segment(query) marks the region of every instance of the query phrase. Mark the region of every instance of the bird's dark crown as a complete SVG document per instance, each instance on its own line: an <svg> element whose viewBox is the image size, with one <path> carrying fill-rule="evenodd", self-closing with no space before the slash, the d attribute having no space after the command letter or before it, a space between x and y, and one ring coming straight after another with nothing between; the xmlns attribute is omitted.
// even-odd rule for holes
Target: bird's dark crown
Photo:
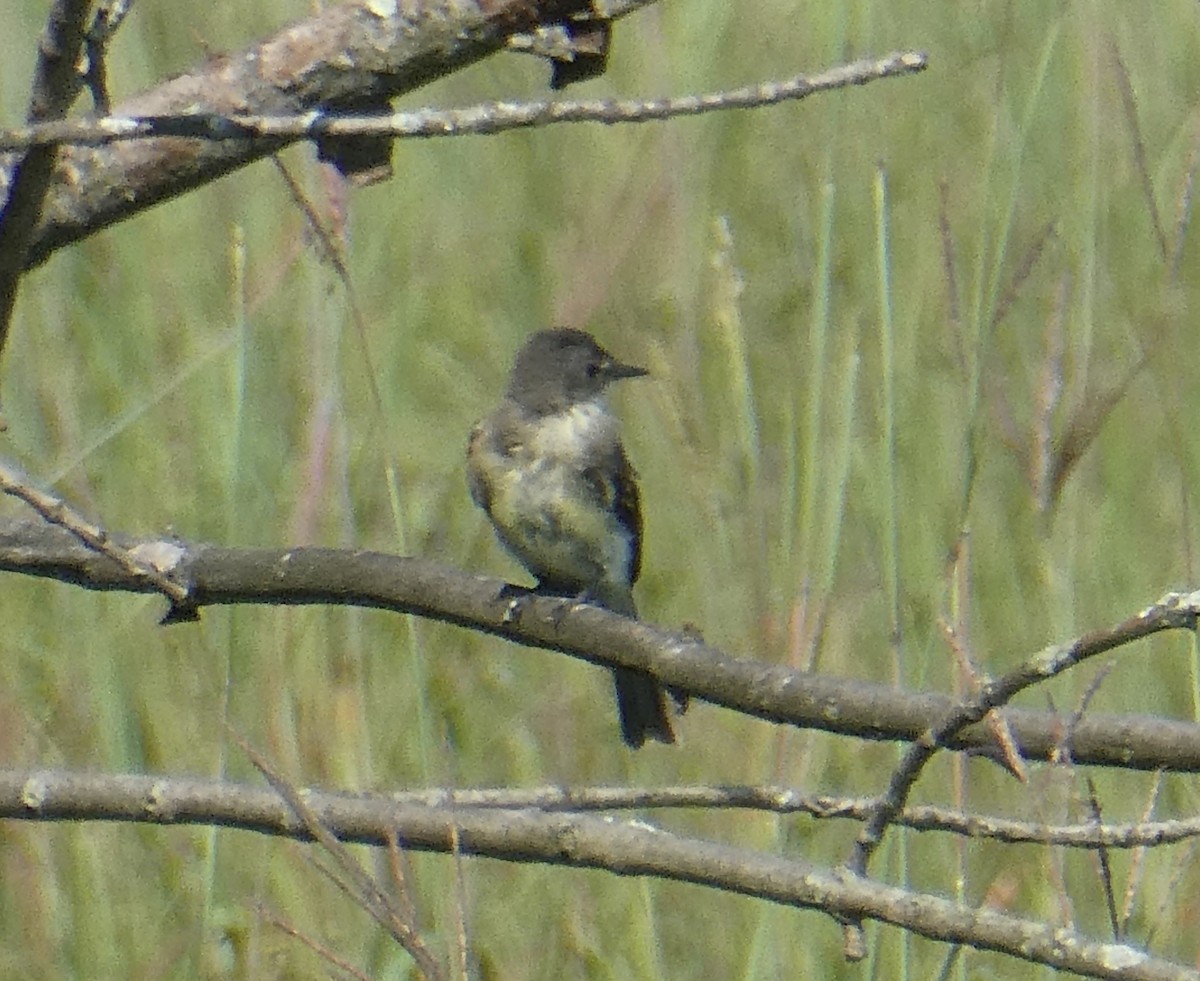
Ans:
<svg viewBox="0 0 1200 981"><path fill-rule="evenodd" d="M527 409L543 413L560 411L574 404L597 398L612 381L648 374L645 369L616 361L590 334L576 329L561 328L541 331L530 336L516 356L507 392L508 397Z"/></svg>

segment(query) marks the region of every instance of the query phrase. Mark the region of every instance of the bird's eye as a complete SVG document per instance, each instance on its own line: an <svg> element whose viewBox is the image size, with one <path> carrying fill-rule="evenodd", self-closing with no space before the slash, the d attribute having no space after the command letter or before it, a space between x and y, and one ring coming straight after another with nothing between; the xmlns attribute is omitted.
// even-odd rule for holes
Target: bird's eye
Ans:
<svg viewBox="0 0 1200 981"><path fill-rule="evenodd" d="M593 361L588 363L586 369L587 375L591 378L597 377L601 370L601 364L597 362Z"/></svg>

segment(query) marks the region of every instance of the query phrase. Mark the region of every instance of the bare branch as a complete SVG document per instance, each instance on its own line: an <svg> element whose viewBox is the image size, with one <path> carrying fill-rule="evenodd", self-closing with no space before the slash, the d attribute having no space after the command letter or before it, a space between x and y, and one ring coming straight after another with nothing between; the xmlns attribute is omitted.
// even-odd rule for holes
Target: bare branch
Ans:
<svg viewBox="0 0 1200 981"><path fill-rule="evenodd" d="M1146 636L1145 629L1152 623L1165 624L1169 622L1180 628L1195 631L1200 603L1200 593L1187 594L1168 594L1158 603L1113 628L1085 635L1069 643L1047 648L1001 678L985 685L976 693L965 699L911 745L892 775L887 792L879 798L874 815L857 838L849 865L852 870L862 873L887 827L904 806L919 775L936 752L965 727L976 724L991 711L1005 705L1022 690L1060 674L1097 653L1115 648L1137 637ZM1069 735L1068 741L1073 751L1075 741Z"/></svg>
<svg viewBox="0 0 1200 981"><path fill-rule="evenodd" d="M847 819L864 822L870 817L875 798L802 793L784 786L698 786L640 788L622 787L571 787L452 789L392 792L386 798L396 803L573 812L643 809L741 809L780 814L805 814L816 819ZM1011 844L1038 844L1082 848L1142 849L1200 838L1200 817L1153 821L1147 811L1137 823L1052 825L956 811L930 805L902 809L895 822L913 830L951 833L967 838L988 839Z"/></svg>
<svg viewBox="0 0 1200 981"><path fill-rule="evenodd" d="M31 148L20 160L10 160L6 173L0 172L0 189L7 191L0 215L0 351L4 345L29 247L50 186L58 151L54 146ZM40 44L27 120L36 123L64 117L83 83L76 66L81 53L90 0L54 0Z"/></svg>
<svg viewBox="0 0 1200 981"><path fill-rule="evenodd" d="M896 52L877 60L865 60L833 67L820 73L705 94L647 100L559 100L522 103L493 102L462 109L425 109L382 115L334 114L320 108L301 115L225 115L198 112L154 117L108 117L41 124L0 131L0 152L61 143L96 146L125 141L169 137L216 141L235 139L280 140L280 145L299 140L376 137L395 138L429 138L487 134L562 123L592 122L609 125L658 121L724 110L759 108L802 99L820 93L919 72L927 67L927 57L919 52Z"/></svg>
<svg viewBox="0 0 1200 981"><path fill-rule="evenodd" d="M816 819L866 821L875 798L803 794L784 786L693 786L639 788L622 786L435 789L356 794L306 791L303 796L312 817L343 842L376 844L362 830L381 806L581 813L620 810L733 809L779 814L804 814ZM57 820L142 820L163 823L199 823L205 820L282 837L297 837L301 824L314 837L301 816L291 811L296 823L267 821L259 789L209 779L12 770L0 772L0 818L29 817L26 804L3 787L53 785L61 803ZM1137 823L1054 825L951 810L930 805L905 808L895 822L919 832L938 832L1011 844L1041 844L1083 849L1142 849L1185 842L1200 837L1200 817L1153 821L1146 815ZM153 796L170 819L136 816L135 810Z"/></svg>
<svg viewBox="0 0 1200 981"><path fill-rule="evenodd" d="M1195 629L1200 594L1173 595L1125 622L1041 652L1020 671L985 686L966 706L940 693L899 691L890 687L793 671L776 665L738 659L693 637L627 619L595 606L529 594L510 600L499 580L471 575L428 561L365 551L318 548L273 549L202 546L179 541L137 541L110 532L109 538L135 554L172 554L176 564L158 570L185 584L194 607L231 604L346 605L380 608L436 619L603 665L628 667L652 673L660 682L709 702L769 721L875 740L928 740L933 732L942 748L993 755L996 742L986 727L969 724L1025 686L1081 661L1167 629ZM1071 756L1076 763L1137 769L1200 772L1200 725L1140 716L1097 715L1089 713L1069 735ZM0 522L0 570L53 578L91 589L150 593L157 587L58 528L26 522ZM1008 707L1004 713L1023 759L1054 760L1062 747L1064 717Z"/></svg>
<svg viewBox="0 0 1200 981"><path fill-rule="evenodd" d="M590 8L586 0L412 0L387 4L372 0L349 0L283 29L273 37L236 54L208 59L204 64L127 101L114 109L118 116L170 116L184 113L293 115L328 106L377 105L477 61L503 48L509 36ZM41 264L54 250L278 150L278 139L229 139L217 141L183 141L166 138L99 148L64 148L56 165L41 220L33 230L25 259L25 269ZM14 160L0 158L0 193L9 191Z"/></svg>
<svg viewBox="0 0 1200 981"><path fill-rule="evenodd" d="M1098 943L1073 932L983 908L963 907L931 895L911 892L855 876L831 872L802 861L677 835L637 821L623 822L575 814L549 814L528 810L497 810L462 806L434 807L311 793L304 800L316 820L342 840L385 846L392 835L408 849L611 871L619 875L660 878L689 883L855 919L876 919L933 939L999 951L1018 958L1093 977L1145 981L1195 981L1196 972L1125 945ZM0 773L0 814L31 820L78 820L85 817L159 824L215 824L310 840L311 830L289 805L273 792L210 781L172 781L149 777Z"/></svg>
<svg viewBox="0 0 1200 981"><path fill-rule="evenodd" d="M176 612L188 608L187 588L176 582L162 572L160 568L174 564L178 551L173 548L146 550L139 554L134 550L128 550L115 543L104 530L73 510L60 498L34 487L30 481L4 462L0 460L0 492L16 497L30 506L48 522L66 529L88 547L118 563L133 576L144 579L167 597L173 603L172 620L194 619L194 614Z"/></svg>

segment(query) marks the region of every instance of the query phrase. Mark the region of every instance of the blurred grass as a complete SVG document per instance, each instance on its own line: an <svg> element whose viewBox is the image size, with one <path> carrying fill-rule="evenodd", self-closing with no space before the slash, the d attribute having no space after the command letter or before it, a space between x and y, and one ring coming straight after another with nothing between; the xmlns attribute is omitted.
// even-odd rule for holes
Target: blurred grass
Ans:
<svg viewBox="0 0 1200 981"><path fill-rule="evenodd" d="M1084 7L1025 2L957 7L859 2L804 13L776 0L747 13L722 4L666 3L618 25L611 71L579 94L649 95L726 87L913 45L931 53L928 73L794 105L635 128L580 127L398 146L396 180L352 196L345 240L365 336L274 169L266 162L61 253L26 282L0 377L8 429L0 448L111 528L235 544L317 543L400 550L524 581L467 497L460 465L467 429L501 392L511 355L527 331L554 322L590 327L617 354L653 370L618 396L648 515L640 608L655 623L695 623L709 640L746 656L861 678L894 679L938 689L963 685L937 623L948 618L980 668L995 675L1045 644L1124 617L1171 587L1196 584L1194 487L1200 467L1188 424L1200 407L1190 342L1197 301L1195 234L1173 231L1200 127L1196 8L1177 0L1142 10L1105 0ZM626 754L615 735L607 679L586 665L370 610L207 610L200 624L157 629L160 602L8 577L3 584L0 737L8 765L251 777L250 765L227 743L227 721L301 784L355 788L561 783L784 782L813 792L862 793L880 788L896 751L811 733L782 732L697 704L683 722L684 746ZM261 900L378 977L407 977L407 961L308 864L305 850L230 831L5 825L0 831L0 973L30 977L317 976L316 958L253 916ZM680 886L619 881L605 875L466 862L467 931L492 978L858 976L840 960L840 932L823 918ZM1107 924L1091 858L910 836L879 856L878 872L977 904L985 898L1058 922L1063 877L1080 927L1101 936ZM110 63L117 98L217 51L234 50L300 12L264 4L250 20L218 5L190 13L183 30L150 8L135 8ZM1194 655L1183 638L1165 638L1121 654L1090 704L1100 710L1195 716ZM922 780L920 797L995 812L1080 819L1081 781L1039 768L1025 789L976 760L956 774L945 759ZM1133 930L1164 954L1194 963L1196 869L1188 847L1150 855ZM653 815L666 826L833 863L845 856L853 828L741 814ZM405 100L440 106L544 94L547 69L527 58L498 57ZM0 46L0 106L7 121L21 118L41 6L21 3ZM434 947L449 952L455 913L452 862L418 855L409 877ZM1039 508L1032 468L1039 425L1058 438L1096 430L1051 508ZM936 975L946 949L884 929L870 933L876 975ZM1158 212L1179 259L1176 276L1158 247L1123 105L1117 54L1127 74ZM1095 774L1106 818L1136 819L1150 776ZM1074 710L1101 666L1058 680L1025 703ZM314 203L327 210L332 190L306 148L283 155ZM885 174L890 353L882 350L879 174ZM1159 810L1194 813L1193 782L1168 777ZM1014 976L1012 963L970 954L958 976ZM1047 392L1048 350L1062 346L1061 394ZM1103 401L1145 361L1109 412ZM1130 860L1114 856L1120 889Z"/></svg>

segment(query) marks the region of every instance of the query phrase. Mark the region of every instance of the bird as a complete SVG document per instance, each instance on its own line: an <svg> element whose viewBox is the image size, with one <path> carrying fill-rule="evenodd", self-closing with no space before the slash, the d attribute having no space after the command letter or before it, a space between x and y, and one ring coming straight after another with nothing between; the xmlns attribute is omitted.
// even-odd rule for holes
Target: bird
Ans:
<svg viewBox="0 0 1200 981"><path fill-rule="evenodd" d="M648 375L647 369L617 361L587 332L567 327L531 333L516 355L504 396L497 407L471 429L466 456L470 495L489 517L502 544L537 580L538 592L579 598L631 618L638 616L632 589L641 571L643 521L637 479L620 437L619 420L607 405L606 392L612 382ZM649 674L628 668L612 668L623 743L636 750L648 740L676 742L665 691Z"/></svg>

